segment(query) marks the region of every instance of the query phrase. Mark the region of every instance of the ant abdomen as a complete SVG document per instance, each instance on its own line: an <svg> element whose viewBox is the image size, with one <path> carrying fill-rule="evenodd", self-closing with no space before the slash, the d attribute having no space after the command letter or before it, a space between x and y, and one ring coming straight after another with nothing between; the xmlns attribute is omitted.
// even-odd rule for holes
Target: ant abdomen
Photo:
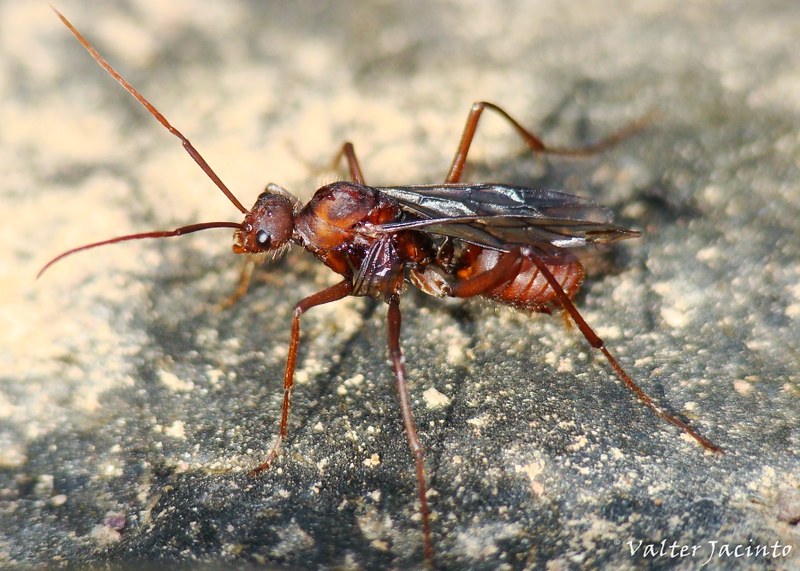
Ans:
<svg viewBox="0 0 800 571"><path fill-rule="evenodd" d="M517 270L512 274L508 275L499 283L488 288L479 295L522 309L537 312L550 313L552 307L560 305L555 290L548 284L548 280L531 260L522 254L518 254ZM570 299L578 292L584 277L584 271L580 262L573 256L562 255L559 260L551 262L545 261L546 266L566 294ZM502 255L514 255L486 249L472 247L465 256L466 263L457 272L458 279L467 279L497 266Z"/></svg>

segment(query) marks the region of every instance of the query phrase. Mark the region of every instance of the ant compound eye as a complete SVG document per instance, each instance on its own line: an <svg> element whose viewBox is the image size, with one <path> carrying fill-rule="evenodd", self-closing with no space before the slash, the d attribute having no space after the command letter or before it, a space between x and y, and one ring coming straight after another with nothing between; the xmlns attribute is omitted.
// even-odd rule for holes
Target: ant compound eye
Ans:
<svg viewBox="0 0 800 571"><path fill-rule="evenodd" d="M256 240L259 246L266 249L269 248L271 240L270 235L264 230L259 230L256 234Z"/></svg>

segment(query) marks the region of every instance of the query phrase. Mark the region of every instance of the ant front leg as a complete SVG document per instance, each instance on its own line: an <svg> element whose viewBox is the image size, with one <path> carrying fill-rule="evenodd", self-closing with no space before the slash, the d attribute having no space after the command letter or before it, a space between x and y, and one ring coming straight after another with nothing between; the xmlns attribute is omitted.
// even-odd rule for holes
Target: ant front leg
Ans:
<svg viewBox="0 0 800 571"><path fill-rule="evenodd" d="M475 135L480 117L485 109L489 109L497 113L510 124L530 149L536 153L541 153L571 156L585 156L592 155L612 147L629 136L642 129L652 116L647 114L601 140L593 144L583 147L572 148L568 147L552 147L547 145L536 135L525 128L504 110L493 103L483 101L473 103L468 115L467 121L456 153L444 183L458 183L461 179L470 147Z"/></svg>
<svg viewBox="0 0 800 571"><path fill-rule="evenodd" d="M247 257L241 271L239 281L235 290L225 299L217 305L217 309L221 311L231 307L236 304L239 300L247 294L252 277L256 264L255 260L251 257Z"/></svg>
<svg viewBox="0 0 800 571"><path fill-rule="evenodd" d="M352 283L346 279L337 284L305 298L297 303L293 312L290 343L284 377L284 393L282 407L282 413L277 440L265 461L249 472L251 476L267 470L278 454L281 445L288 432L288 421L296 360L299 345L300 325L300 317L308 310L313 307L340 300L352 293L353 287Z"/></svg>

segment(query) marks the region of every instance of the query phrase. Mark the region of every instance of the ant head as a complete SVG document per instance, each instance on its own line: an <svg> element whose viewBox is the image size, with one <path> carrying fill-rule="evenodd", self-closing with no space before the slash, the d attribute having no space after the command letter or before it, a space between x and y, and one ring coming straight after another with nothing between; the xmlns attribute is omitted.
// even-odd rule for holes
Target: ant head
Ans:
<svg viewBox="0 0 800 571"><path fill-rule="evenodd" d="M277 251L291 240L294 226L294 217L299 207L299 202L280 186L270 183L264 192L260 194L251 210L246 213L244 221L234 234L234 240L233 251L238 254Z"/></svg>

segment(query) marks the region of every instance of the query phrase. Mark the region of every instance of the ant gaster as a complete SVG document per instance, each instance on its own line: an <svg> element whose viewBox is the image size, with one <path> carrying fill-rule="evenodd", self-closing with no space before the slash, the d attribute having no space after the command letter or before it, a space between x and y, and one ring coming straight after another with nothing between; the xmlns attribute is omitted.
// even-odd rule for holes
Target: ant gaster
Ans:
<svg viewBox="0 0 800 571"><path fill-rule="evenodd" d="M318 189L306 206L277 185L269 185L248 211L183 135L91 46L64 16L54 9L57 15L93 58L168 130L182 141L184 148L226 196L245 216L243 222L207 222L174 229L121 236L77 247L56 256L43 267L39 275L57 261L75 252L113 243L148 238L172 237L212 228L235 228L233 251L238 254L274 253L293 243L302 246L343 278L340 282L297 302L292 317L289 351L284 376L284 395L277 439L265 461L250 471L253 475L270 468L286 436L302 314L313 307L351 296L370 296L388 304L388 349L396 383L405 433L415 463L425 560L432 566L433 554L423 452L415 427L400 340L401 315L398 301L407 281L432 296L464 298L482 296L526 311L547 312L560 307L569 315L591 346L601 352L621 381L658 417L676 426L710 452L722 449L658 406L629 376L571 302L585 275L574 249L639 236L638 232L614 225L610 210L568 193L495 184L461 182L462 171L482 112L488 109L502 116L534 152L565 155L590 155L612 146L641 127L642 119L593 145L578 149L549 147L499 107L486 101L473 104L455 157L443 184L388 187L367 186L352 144L345 142L335 161L346 160L351 180L335 182ZM242 296L247 286L247 272L234 297Z"/></svg>

